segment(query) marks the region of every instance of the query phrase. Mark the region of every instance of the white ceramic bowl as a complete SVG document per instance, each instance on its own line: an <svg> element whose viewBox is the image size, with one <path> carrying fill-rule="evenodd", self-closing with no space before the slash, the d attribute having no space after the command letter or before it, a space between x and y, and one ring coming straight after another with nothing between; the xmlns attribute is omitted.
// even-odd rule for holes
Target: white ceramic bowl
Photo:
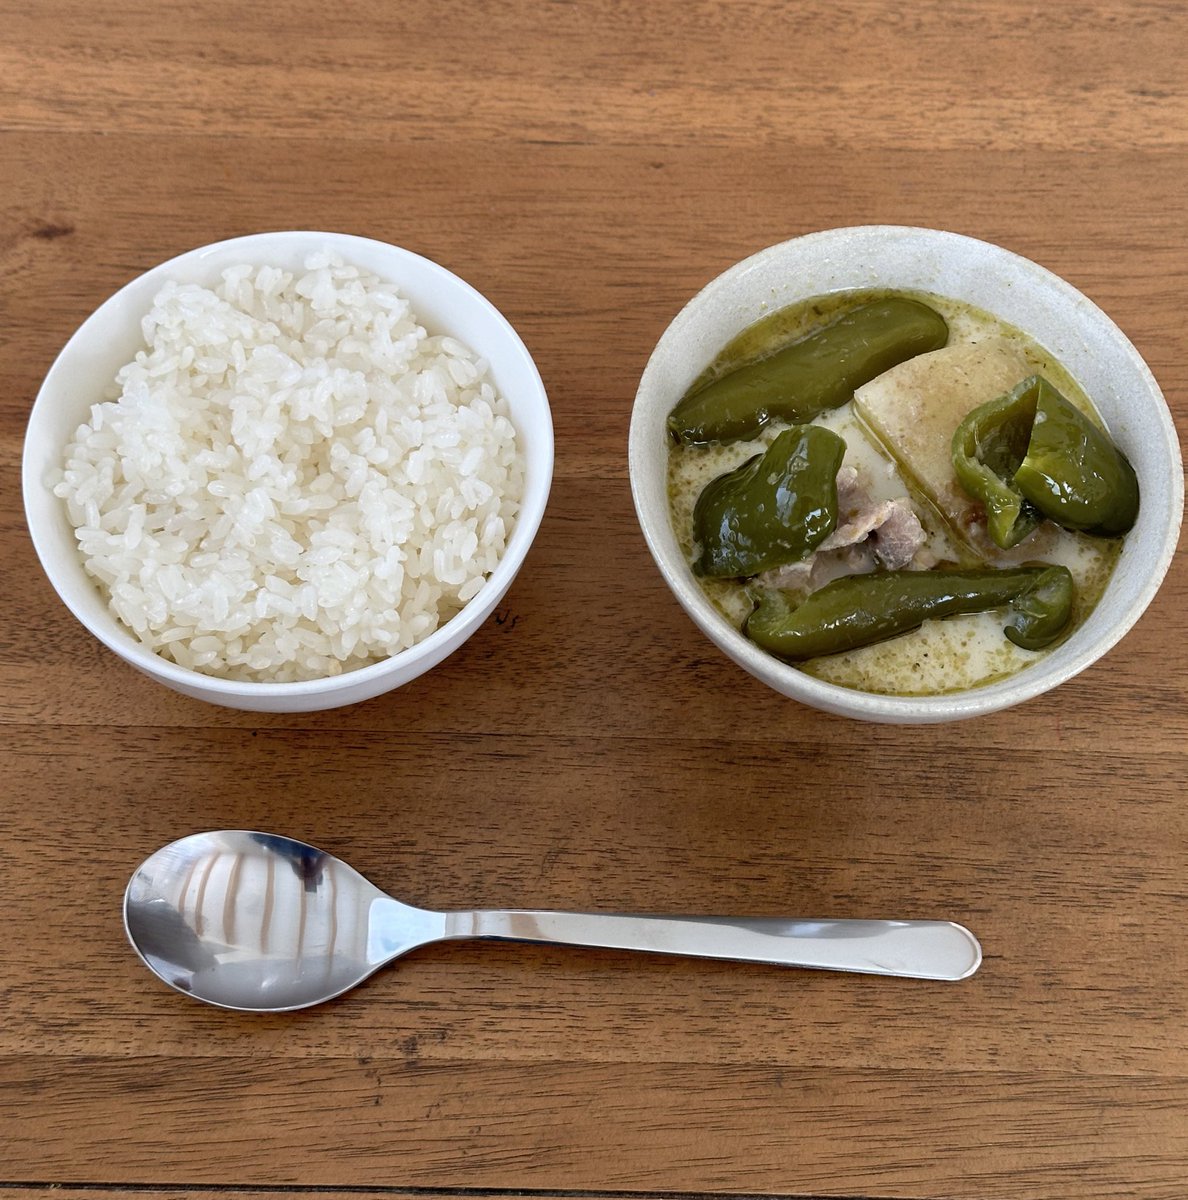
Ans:
<svg viewBox="0 0 1188 1200"><path fill-rule="evenodd" d="M540 524L551 484L554 448L551 415L545 390L532 358L511 325L480 293L448 270L412 252L374 240L337 233L288 230L240 237L189 251L144 273L102 304L73 335L48 372L30 416L23 456L23 491L28 526L42 566L63 601L89 631L134 668L188 696L236 708L259 711L294 712L332 708L368 699L411 681L455 651L493 611L522 564ZM376 664L327 679L272 684L221 680L173 664L144 647L112 616L92 580L84 573L64 505L46 483L71 436L122 366L144 345L139 324L158 290L166 280L214 284L225 267L244 262L300 268L307 253L329 248L346 260L396 283L430 333L450 333L488 361L495 385L506 398L527 464L521 512L500 563L476 596L459 613L418 644Z"/></svg>
<svg viewBox="0 0 1188 1200"><path fill-rule="evenodd" d="M630 474L637 512L648 545L667 583L698 627L734 661L781 693L820 709L865 720L904 723L940 722L985 714L1028 700L1071 678L1108 651L1136 622L1158 590L1176 546L1183 511L1183 474L1177 435L1159 387L1139 354L1115 324L1079 291L1044 268L1000 247L954 233L897 226L868 226L822 231L770 247L730 268L700 291L673 320L651 355L638 388L630 426ZM850 690L814 678L764 653L720 615L698 586L671 527L666 493L667 415L696 376L735 335L769 312L815 295L869 287L913 289L971 303L1023 330L1056 356L1084 388L1136 470L1141 486L1141 511L1103 598L1085 623L1059 647L1014 676L991 685L935 697L891 697Z"/></svg>

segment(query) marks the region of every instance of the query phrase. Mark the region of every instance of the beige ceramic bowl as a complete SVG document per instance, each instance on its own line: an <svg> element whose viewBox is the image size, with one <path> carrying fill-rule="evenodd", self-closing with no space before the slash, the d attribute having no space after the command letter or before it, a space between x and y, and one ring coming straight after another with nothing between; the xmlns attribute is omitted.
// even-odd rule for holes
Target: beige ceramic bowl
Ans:
<svg viewBox="0 0 1188 1200"><path fill-rule="evenodd" d="M110 298L74 334L49 371L32 410L25 442L22 472L26 518L42 567L64 603L90 632L125 661L153 679L189 696L231 707L258 711L297 712L332 708L365 700L407 683L439 663L470 637L493 611L520 568L541 522L550 488L553 462L553 431L547 395L532 358L514 329L492 304L467 283L436 263L396 246L340 233L285 231L245 236L196 249L149 270ZM462 610L419 643L373 665L328 678L276 684L220 679L181 667L146 648L114 616L83 567L63 502L53 495L48 480L60 463L66 443L122 367L143 344L139 323L166 280L214 284L226 267L245 262L300 269L307 254L324 249L396 283L430 333L450 333L488 361L495 385L506 397L527 466L520 514L502 558L480 591Z"/></svg>
<svg viewBox="0 0 1188 1200"><path fill-rule="evenodd" d="M652 353L638 388L630 428L630 475L637 512L647 543L667 583L696 625L736 663L783 694L823 710L866 720L903 723L930 723L973 717L1026 701L1073 677L1111 649L1136 622L1157 592L1176 546L1183 510L1183 474L1177 434L1157 383L1137 351L1115 324L1077 289L1037 264L999 247L954 233L907 227L873 226L837 229L806 235L764 250L729 269L699 292L674 319ZM1138 473L1142 510L1102 600L1078 631L1035 664L1001 682L934 697L892 697L851 690L818 680L762 652L721 616L701 591L670 525L666 488L667 415L696 376L734 336L769 312L815 295L870 286L919 290L970 303L1023 330L1058 358L1084 388Z"/></svg>

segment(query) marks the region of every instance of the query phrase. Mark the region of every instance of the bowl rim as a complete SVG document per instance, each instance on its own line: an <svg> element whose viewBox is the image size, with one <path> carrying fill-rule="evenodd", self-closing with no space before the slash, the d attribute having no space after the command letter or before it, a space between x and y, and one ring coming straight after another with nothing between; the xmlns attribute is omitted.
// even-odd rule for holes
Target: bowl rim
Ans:
<svg viewBox="0 0 1188 1200"><path fill-rule="evenodd" d="M22 497L26 525L41 567L59 598L88 631L128 664L177 687L242 699L266 697L280 701L361 689L392 672L431 655L457 638L463 639L483 622L509 587L528 552L543 519L551 486L555 457L554 431L548 396L535 361L517 331L499 309L475 287L433 259L390 242L340 231L302 229L265 231L239 235L185 250L136 274L94 308L68 338L45 373L27 419L21 459ZM111 614L111 628L97 626L78 607L58 583L71 569L61 566L49 547L49 535L35 517L34 497L46 490L44 481L36 478L33 428L55 402L56 375L64 371L71 355L88 342L103 314L133 290L145 288L150 277L164 283L173 268L242 247L251 254L243 261L259 260L261 247L309 239L309 254L321 249L340 250L346 258L354 246L397 256L452 289L461 292L486 313L523 368L542 411L534 433L540 442L542 457L533 487L525 486L514 529L496 567L465 606L419 642L372 664L317 679L280 682L236 680L207 674L174 663L146 647Z"/></svg>
<svg viewBox="0 0 1188 1200"><path fill-rule="evenodd" d="M997 244L964 234L927 227L882 224L847 226L814 231L764 247L737 262L704 284L679 310L662 333L645 366L635 396L629 430L629 475L637 517L652 557L678 602L702 633L739 666L784 695L821 710L858 719L909 724L935 723L989 714L1036 697L1067 681L1101 658L1138 622L1162 583L1177 547L1183 514L1184 481L1179 439L1163 393L1142 356L1112 319L1077 288L1041 264ZM1003 679L960 691L922 696L902 696L860 691L815 678L764 652L716 610L699 587L675 540L666 503L662 512L654 511L644 484L653 442L654 405L649 405L665 351L682 327L740 278L776 256L848 242L853 247L906 241L999 256L1068 300L1107 330L1146 386L1171 471L1166 520L1159 532L1158 550L1122 617L1062 662L1046 658Z"/></svg>

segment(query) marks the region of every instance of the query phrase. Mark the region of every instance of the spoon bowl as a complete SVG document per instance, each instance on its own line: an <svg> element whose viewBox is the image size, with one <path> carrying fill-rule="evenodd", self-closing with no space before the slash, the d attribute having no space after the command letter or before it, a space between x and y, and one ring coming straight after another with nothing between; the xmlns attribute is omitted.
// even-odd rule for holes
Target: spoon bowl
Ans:
<svg viewBox="0 0 1188 1200"><path fill-rule="evenodd" d="M152 971L176 989L212 1004L233 1009L284 1011L322 1003L355 986L394 957L445 935L445 917L407 906L387 896L346 863L303 842L281 836L245 831L220 831L193 835L167 845L147 859L130 880L124 903L125 926L132 945Z"/></svg>
<svg viewBox="0 0 1188 1200"><path fill-rule="evenodd" d="M418 947L438 941L474 937L636 950L938 980L958 980L973 974L981 963L981 947L969 931L948 921L816 920L769 918L664 917L515 910L507 911L435 912L406 905L387 895L346 863L311 845L280 835L232 830L197 833L169 844L151 855L133 874L123 899L125 927L131 944L148 968L172 988L212 1005L243 1011L291 1011L325 1002L356 986L384 965Z"/></svg>

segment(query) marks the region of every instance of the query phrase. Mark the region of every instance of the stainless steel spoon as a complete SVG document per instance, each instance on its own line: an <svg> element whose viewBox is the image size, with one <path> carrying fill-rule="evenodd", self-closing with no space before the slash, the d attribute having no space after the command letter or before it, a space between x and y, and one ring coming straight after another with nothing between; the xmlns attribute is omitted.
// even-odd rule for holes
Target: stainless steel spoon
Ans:
<svg viewBox="0 0 1188 1200"><path fill-rule="evenodd" d="M146 965L167 984L195 998L220 1007L251 1011L289 1011L335 998L409 950L437 941L473 937L636 950L935 980L957 980L973 975L982 961L979 942L962 926L943 921L811 920L771 918L662 917L534 911L431 912L406 905L386 895L346 863L310 845L286 837L247 831L214 831L187 836L155 852L133 874L125 894L124 917L129 940Z"/></svg>

